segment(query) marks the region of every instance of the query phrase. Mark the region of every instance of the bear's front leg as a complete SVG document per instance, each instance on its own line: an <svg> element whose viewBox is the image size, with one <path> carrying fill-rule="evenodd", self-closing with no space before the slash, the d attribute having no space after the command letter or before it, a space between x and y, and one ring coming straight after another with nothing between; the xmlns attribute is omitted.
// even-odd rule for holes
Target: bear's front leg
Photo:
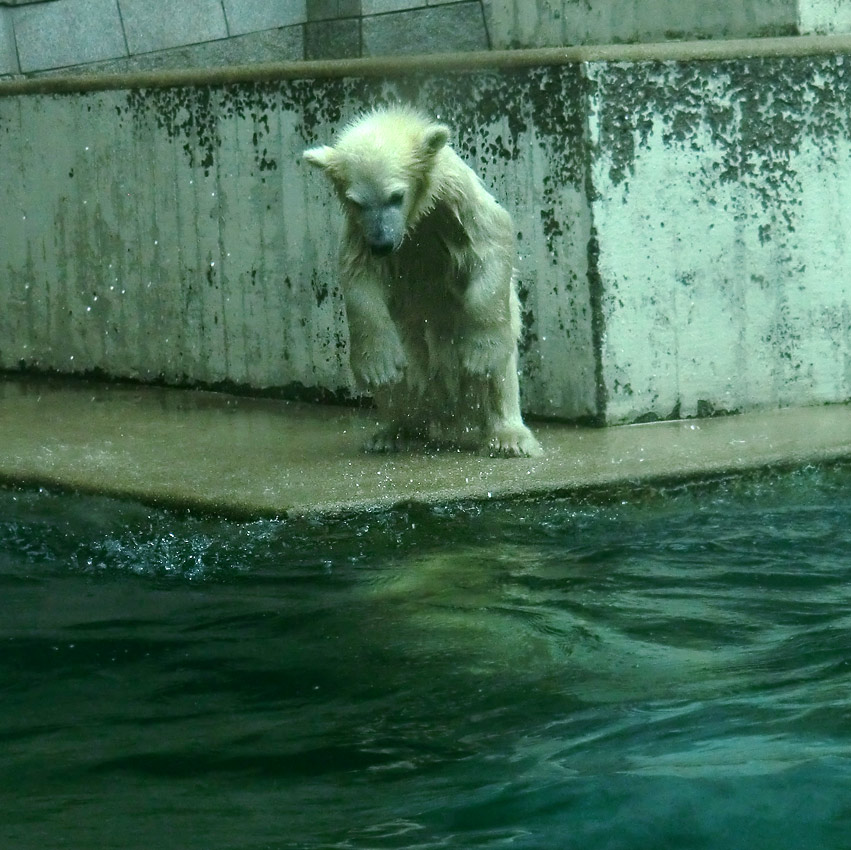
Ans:
<svg viewBox="0 0 851 850"><path fill-rule="evenodd" d="M488 386L487 393L485 439L482 447L483 453L493 456L514 457L539 457L543 453L540 445L528 427L523 423L519 402L519 385L516 353L512 353L502 375L497 375L487 379Z"/></svg>
<svg viewBox="0 0 851 850"><path fill-rule="evenodd" d="M381 282L367 275L358 275L344 280L344 293L350 340L350 365L356 379L361 386L373 388L397 383L403 379L407 358L399 334L387 308Z"/></svg>
<svg viewBox="0 0 851 850"><path fill-rule="evenodd" d="M392 325L385 328L356 329L356 324L350 321L350 366L358 383L368 389L397 383L403 379L406 363L406 356L397 332Z"/></svg>
<svg viewBox="0 0 851 850"><path fill-rule="evenodd" d="M495 244L479 248L468 282L460 293L460 308L454 340L459 363L463 371L472 375L484 376L501 375L508 360L515 351L520 329L519 306L516 302L510 253L498 240ZM510 243L511 234L507 233L504 238Z"/></svg>

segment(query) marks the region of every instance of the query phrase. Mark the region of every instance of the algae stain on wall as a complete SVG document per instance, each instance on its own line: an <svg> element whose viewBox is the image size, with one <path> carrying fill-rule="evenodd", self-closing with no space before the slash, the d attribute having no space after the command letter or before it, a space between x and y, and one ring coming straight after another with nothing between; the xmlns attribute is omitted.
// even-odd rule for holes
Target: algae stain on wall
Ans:
<svg viewBox="0 0 851 850"><path fill-rule="evenodd" d="M592 77L605 91L599 115L599 146L610 160L610 180L615 186L628 180L636 154L660 125L664 143L699 150L705 147L720 150L720 161L711 164L703 183L708 191L718 184L735 183L748 189L762 201L764 212L781 218L790 226L802 184L791 162L804 140L816 135L823 140L825 156L835 156L837 140L848 136L851 101L851 72L845 56L820 58L753 59L710 63L645 63L597 65Z"/></svg>
<svg viewBox="0 0 851 850"><path fill-rule="evenodd" d="M576 68L483 74L417 75L403 79L349 79L271 83L203 90L181 89L128 93L125 112L138 125L153 126L180 151L186 168L200 180L222 174L222 157L253 180L252 197L267 196L248 217L269 218L279 209L283 225L266 247L283 242L287 248L278 258L289 282L281 309L300 318L291 324L283 348L290 369L305 345L345 354L345 332L335 266L335 228L325 222L339 216L333 197L319 177L304 173L299 154L305 146L330 141L343 124L372 107L401 101L414 103L454 128L456 148L514 215L519 237L521 288L525 294L523 362L529 407L573 418L593 415L593 394L586 392L587 372L593 369L587 346L589 316L582 272L574 263L585 241L573 221L582 222L584 207L582 78ZM234 165L231 148L222 143L224 126L251 124L250 145L243 145L241 162ZM542 365L567 358L579 366L553 390L552 374L560 370ZM306 313L321 313L326 305L332 309L311 339L306 338ZM286 191L298 173L299 199ZM318 213L323 217L320 227L311 222ZM266 262L265 275L277 272ZM338 368L349 380L344 361Z"/></svg>
<svg viewBox="0 0 851 850"><path fill-rule="evenodd" d="M8 279L21 281L22 290L1 294L4 335L0 364L189 384L229 384L294 393L305 387L332 394L353 391L347 364L347 335L335 261L340 212L323 179L302 164L300 153L306 146L331 140L342 124L375 105L402 100L413 102L452 126L458 150L511 212L517 224L521 288L525 294L523 362L526 406L541 414L574 418L594 415L587 284L583 269L588 219L584 194L582 77L574 67L414 76L403 78L308 80L202 88L183 88L12 98L0 101L0 148L23 183L0 181L8 211L1 216L17 247L4 258Z"/></svg>
<svg viewBox="0 0 851 850"><path fill-rule="evenodd" d="M836 223L825 220L826 208L847 221L851 190L847 168L851 91L846 60L840 57L681 64L676 62L594 66L589 71L594 88L591 124L594 147L594 220L601 234L602 311L608 336L619 343L602 351L608 398L607 421L629 421L789 403L801 397L836 401L851 395L851 387L825 352L826 345L848 347L848 328L843 337L812 320L812 304L831 304L840 315L849 303L849 260L844 247L825 245L824 235L837 231Z"/></svg>

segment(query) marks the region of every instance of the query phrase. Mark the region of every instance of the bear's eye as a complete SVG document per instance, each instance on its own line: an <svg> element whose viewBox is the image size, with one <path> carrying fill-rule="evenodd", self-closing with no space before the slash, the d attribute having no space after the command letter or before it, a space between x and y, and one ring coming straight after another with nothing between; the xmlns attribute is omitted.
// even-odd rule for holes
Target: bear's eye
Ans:
<svg viewBox="0 0 851 850"><path fill-rule="evenodd" d="M401 190L397 190L390 194L388 198L388 204L395 206L398 206L402 204L404 199L404 192Z"/></svg>

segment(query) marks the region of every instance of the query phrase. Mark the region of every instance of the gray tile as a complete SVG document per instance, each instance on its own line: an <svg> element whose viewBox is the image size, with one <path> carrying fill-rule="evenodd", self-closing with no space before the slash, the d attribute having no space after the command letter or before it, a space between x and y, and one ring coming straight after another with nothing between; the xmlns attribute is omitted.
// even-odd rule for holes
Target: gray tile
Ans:
<svg viewBox="0 0 851 850"><path fill-rule="evenodd" d="M0 8L0 74L14 74L19 71L15 46L10 10L6 9Z"/></svg>
<svg viewBox="0 0 851 850"><path fill-rule="evenodd" d="M223 0L229 33L234 36L275 28L291 26L304 23L307 19L306 0Z"/></svg>
<svg viewBox="0 0 851 850"><path fill-rule="evenodd" d="M226 38L228 34L221 0L171 0L167 4L159 0L118 0L130 54L143 53Z"/></svg>
<svg viewBox="0 0 851 850"><path fill-rule="evenodd" d="M426 5L426 0L362 0L362 14L365 16L412 9L422 7Z"/></svg>
<svg viewBox="0 0 851 850"><path fill-rule="evenodd" d="M435 52L488 50L488 41L481 4L477 1L456 3L363 18L363 56L415 54Z"/></svg>
<svg viewBox="0 0 851 850"><path fill-rule="evenodd" d="M127 51L116 0L64 0L58 3L48 3L15 8L12 13L16 43L22 72L81 64L126 55Z"/></svg>
<svg viewBox="0 0 851 850"><path fill-rule="evenodd" d="M206 68L285 61L301 61L304 55L303 26L294 26L247 34L242 36L143 54L45 73L38 76L50 76L58 73L89 74L117 74L189 68Z"/></svg>
<svg viewBox="0 0 851 850"><path fill-rule="evenodd" d="M348 58L360 57L361 49L360 18L351 18L349 19L308 22L305 27L305 59Z"/></svg>
<svg viewBox="0 0 851 850"><path fill-rule="evenodd" d="M313 21L357 17L361 16L361 0L307 0L307 21Z"/></svg>

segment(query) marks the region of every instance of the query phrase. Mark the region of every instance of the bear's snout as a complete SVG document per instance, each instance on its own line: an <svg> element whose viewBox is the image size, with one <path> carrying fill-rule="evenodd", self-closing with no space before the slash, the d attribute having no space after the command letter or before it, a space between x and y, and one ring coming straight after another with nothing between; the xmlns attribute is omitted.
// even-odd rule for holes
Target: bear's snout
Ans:
<svg viewBox="0 0 851 850"><path fill-rule="evenodd" d="M381 240L383 241L372 242L368 245L373 256L380 257L385 257L392 253L395 247L395 243L391 240Z"/></svg>

